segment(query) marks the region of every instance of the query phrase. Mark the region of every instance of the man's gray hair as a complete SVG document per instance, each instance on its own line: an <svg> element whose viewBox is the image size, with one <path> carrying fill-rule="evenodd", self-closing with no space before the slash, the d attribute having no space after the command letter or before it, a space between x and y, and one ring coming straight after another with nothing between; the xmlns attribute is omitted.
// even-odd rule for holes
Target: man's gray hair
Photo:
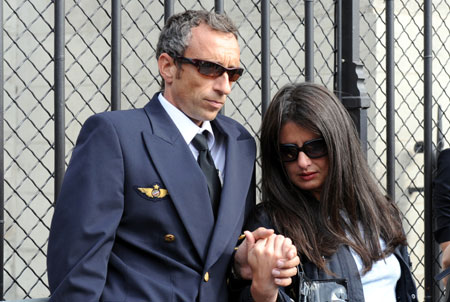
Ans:
<svg viewBox="0 0 450 302"><path fill-rule="evenodd" d="M205 24L214 30L226 33L232 33L238 40L238 29L232 20L225 14L218 14L214 12L210 12L203 10L188 10L184 12L172 15L167 21L160 34L156 51L156 58L158 59L162 53L166 53L174 59L183 56L191 38L191 29L200 25L201 24ZM164 89L164 80L162 80L162 89Z"/></svg>

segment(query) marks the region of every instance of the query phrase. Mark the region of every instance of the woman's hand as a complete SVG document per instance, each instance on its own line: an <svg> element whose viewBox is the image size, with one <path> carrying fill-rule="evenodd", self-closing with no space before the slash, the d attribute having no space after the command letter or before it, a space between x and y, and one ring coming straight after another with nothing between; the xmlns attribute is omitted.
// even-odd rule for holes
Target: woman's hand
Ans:
<svg viewBox="0 0 450 302"><path fill-rule="evenodd" d="M296 249L291 240L281 235L272 234L270 237L256 241L257 242L248 249L248 262L251 268L252 274L252 281L251 292L253 299L257 302L269 302L276 301L278 294L278 286L288 286L291 282L291 277L297 273L296 267L299 262Z"/></svg>
<svg viewBox="0 0 450 302"><path fill-rule="evenodd" d="M250 280L252 279L252 271L251 267L248 262L248 255L249 251L254 247L255 243L259 240L267 238L274 234L274 229L267 229L263 227L259 227L259 228L253 231L254 232L246 231L244 232L245 238L238 248L235 254L234 261L234 269L238 276L239 276L243 279Z"/></svg>

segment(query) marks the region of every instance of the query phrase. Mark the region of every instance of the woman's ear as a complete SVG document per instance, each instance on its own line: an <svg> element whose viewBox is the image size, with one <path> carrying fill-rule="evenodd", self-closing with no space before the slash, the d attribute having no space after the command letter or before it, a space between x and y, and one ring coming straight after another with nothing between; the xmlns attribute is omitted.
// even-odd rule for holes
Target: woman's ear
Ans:
<svg viewBox="0 0 450 302"><path fill-rule="evenodd" d="M162 53L159 57L158 60L158 64L159 72L161 76L164 80L166 85L170 85L173 81L176 75L177 70L176 65L172 57L166 53Z"/></svg>

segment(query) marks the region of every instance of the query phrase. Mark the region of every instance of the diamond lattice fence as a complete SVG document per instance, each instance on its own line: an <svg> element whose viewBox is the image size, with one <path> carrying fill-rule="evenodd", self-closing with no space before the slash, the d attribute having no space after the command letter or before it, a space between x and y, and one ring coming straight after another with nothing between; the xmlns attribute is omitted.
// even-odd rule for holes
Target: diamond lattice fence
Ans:
<svg viewBox="0 0 450 302"><path fill-rule="evenodd" d="M54 42L54 1L5 0L3 4L4 12L4 151L5 223L4 296L9 299L48 296L45 256L54 196L54 121L53 64ZM396 200L404 213L404 225L408 237L417 284L423 289L423 193L416 190L423 187L423 153L416 153L414 146L423 140L423 7L420 1L400 1L395 3L395 26L396 48L395 56L396 118ZM67 0L65 4L65 31L66 163L69 159L81 126L89 115L111 109L111 0ZM160 87L155 55L156 42L164 20L164 1L122 0L121 109L142 107ZM381 187L385 187L386 179L386 114L385 19L384 0L361 1L361 61L365 69L367 91L371 100L368 128L369 133L368 154L370 166ZM256 0L242 1L225 1L225 11L234 19L240 30L241 62L246 71L242 78L236 83L225 107L225 114L241 122L258 139L261 120L261 2ZM305 1L280 0L270 2L271 84L271 95L288 82L305 80ZM433 72L434 132L437 137L437 105L442 108L441 136L447 137L443 146L449 146L449 71L444 67L449 66L450 42L448 32L449 0L433 2L433 46L434 51ZM334 36L334 0L314 1L314 81L333 87L335 45ZM175 12L191 9L213 10L214 1L185 0L175 2ZM258 163L257 177L259 190L260 171Z"/></svg>
<svg viewBox="0 0 450 302"><path fill-rule="evenodd" d="M53 21L52 3L48 1L3 1L4 69L4 187L5 215L4 242L4 292L14 292L14 296L26 297L47 291L46 264L46 245L52 210L53 172L53 120L52 86L53 80L53 37L52 33Z"/></svg>
<svg viewBox="0 0 450 302"><path fill-rule="evenodd" d="M396 201L402 210L405 230L407 234L415 280L419 290L419 301L423 301L424 289L424 155L415 151L424 140L424 74L423 52L424 46L423 29L424 25L423 8L423 1L397 1L394 8L395 70L395 187ZM386 184L386 66L386 13L384 1L372 1L361 5L361 60L364 65L367 78L366 82L371 102L368 125L368 155L371 168L381 187L385 188ZM433 144L437 143L437 110L438 104L444 110L449 107L449 73L445 66L449 64L449 27L444 21L449 15L449 1L433 1L433 86ZM443 135L447 137L444 146L449 146L449 115L444 113L442 124Z"/></svg>

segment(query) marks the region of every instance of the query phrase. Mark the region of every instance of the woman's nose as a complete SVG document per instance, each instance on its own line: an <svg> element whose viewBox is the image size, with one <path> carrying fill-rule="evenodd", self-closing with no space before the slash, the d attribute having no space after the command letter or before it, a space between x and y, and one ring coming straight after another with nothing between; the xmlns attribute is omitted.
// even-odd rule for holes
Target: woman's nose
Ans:
<svg viewBox="0 0 450 302"><path fill-rule="evenodd" d="M298 157L297 161L298 165L302 168L307 168L310 164L311 166L311 161L310 159L304 152L300 151L298 155Z"/></svg>

